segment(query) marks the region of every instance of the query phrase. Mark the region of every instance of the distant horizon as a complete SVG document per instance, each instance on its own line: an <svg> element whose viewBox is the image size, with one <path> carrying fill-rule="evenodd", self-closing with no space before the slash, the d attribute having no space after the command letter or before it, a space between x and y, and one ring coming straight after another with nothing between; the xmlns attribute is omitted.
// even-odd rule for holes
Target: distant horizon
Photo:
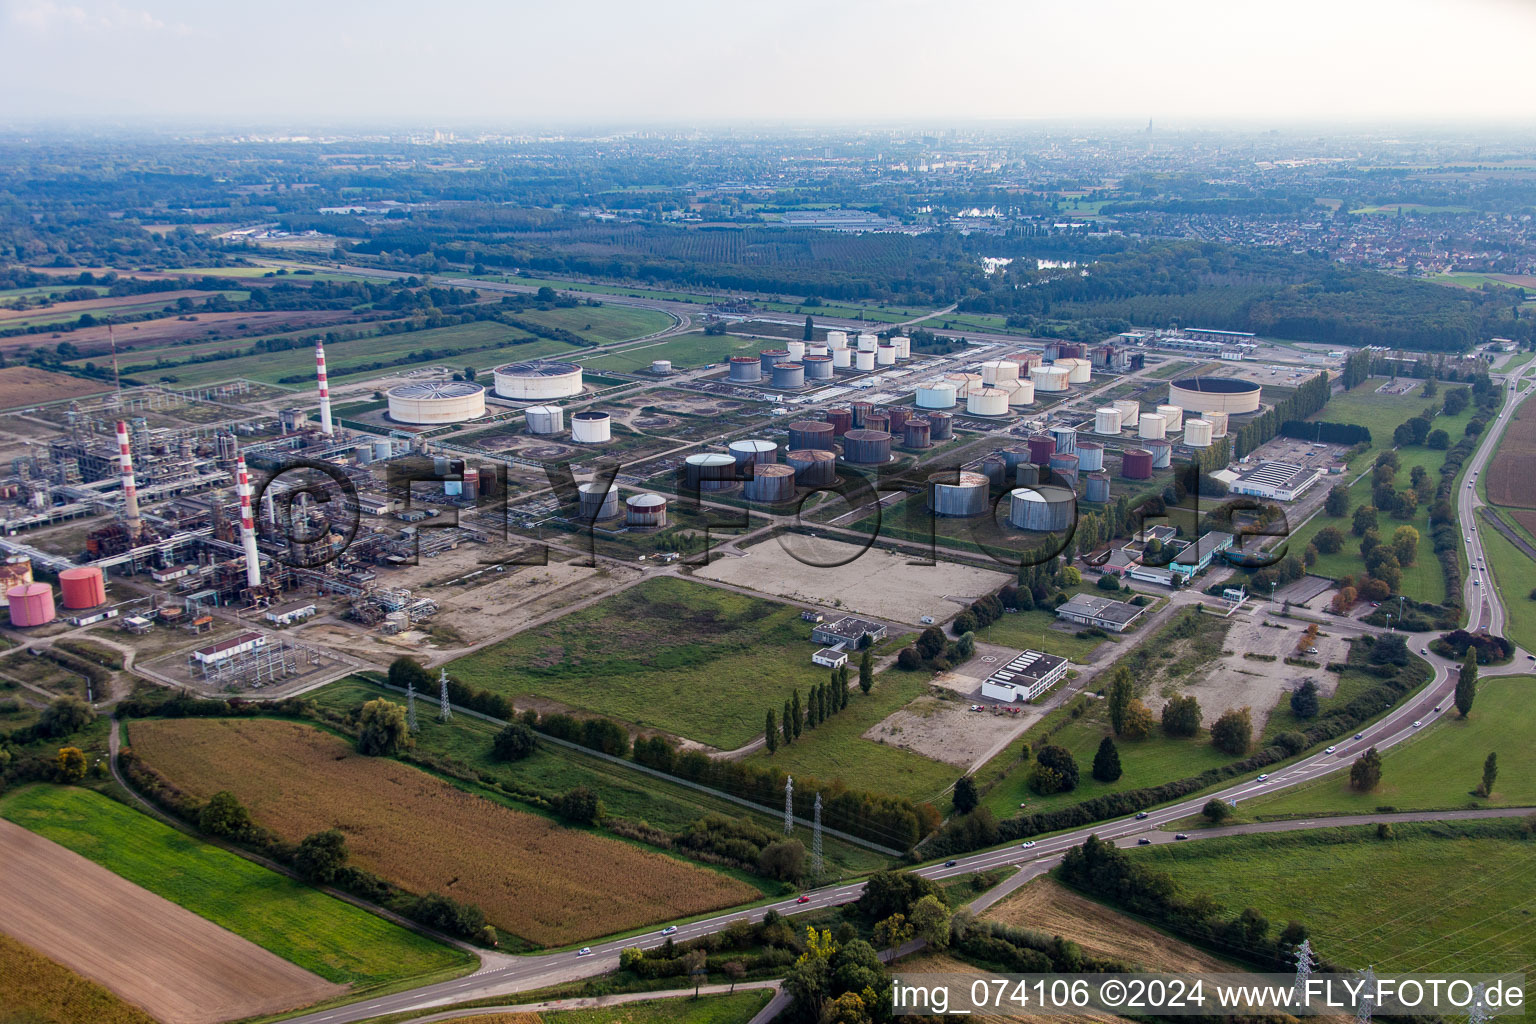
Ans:
<svg viewBox="0 0 1536 1024"><path fill-rule="evenodd" d="M1519 122L1536 116L1536 99L1528 85L1520 40L1536 41L1536 5L1513 0L1297 0L1282 10L1207 0L1185 0L1171 8L1125 0L1089 0L1071 7L1039 0L800 0L731 10L700 0L517 2L458 0L430 10L398 0L312 2L273 0L258 13L186 0L0 0L0 121L145 119L183 124L345 124L604 125L976 121L1010 123L1128 121L1313 124Z"/></svg>

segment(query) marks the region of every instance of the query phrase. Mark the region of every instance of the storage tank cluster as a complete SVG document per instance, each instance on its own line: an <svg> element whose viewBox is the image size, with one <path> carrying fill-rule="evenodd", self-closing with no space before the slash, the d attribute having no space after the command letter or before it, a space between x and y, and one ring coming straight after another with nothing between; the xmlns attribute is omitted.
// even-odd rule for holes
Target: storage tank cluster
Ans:
<svg viewBox="0 0 1536 1024"><path fill-rule="evenodd" d="M684 465L684 483L687 490L699 492L716 492L729 489L737 482L736 463L732 456L724 453L697 453L686 457Z"/></svg>
<svg viewBox="0 0 1536 1024"><path fill-rule="evenodd" d="M523 362L505 364L494 369L493 374L495 391L498 396L514 400L543 401L577 395L582 392L582 368L576 363L554 360L532 360Z"/></svg>
<svg viewBox="0 0 1536 1024"><path fill-rule="evenodd" d="M742 466L753 464L759 465L776 463L778 446L774 442L764 439L744 439L731 442L727 447L736 466Z"/></svg>
<svg viewBox="0 0 1536 1024"><path fill-rule="evenodd" d="M953 436L953 415L946 412L934 412L928 415L930 426L930 439L935 442L950 440Z"/></svg>
<svg viewBox="0 0 1536 1024"><path fill-rule="evenodd" d="M1212 443L1212 426L1208 421L1201 419L1193 419L1185 423L1184 442L1187 446L1201 448L1210 447Z"/></svg>
<svg viewBox="0 0 1536 1024"><path fill-rule="evenodd" d="M1105 447L1101 444L1094 442L1077 442L1075 449L1075 453L1078 457L1080 469L1084 472L1094 472L1102 470L1104 466Z"/></svg>
<svg viewBox="0 0 1536 1024"><path fill-rule="evenodd" d="M1152 468L1157 469L1166 469L1171 467L1171 462L1173 443L1165 439L1148 440L1143 447L1152 454Z"/></svg>
<svg viewBox="0 0 1536 1024"><path fill-rule="evenodd" d="M1116 436L1121 433L1121 411L1113 407L1096 408L1095 415L1095 423L1094 432L1101 435Z"/></svg>
<svg viewBox="0 0 1536 1024"><path fill-rule="evenodd" d="M803 363L791 361L776 363L772 369L772 377L771 384L774 388L783 389L803 388L805 381L805 368Z"/></svg>
<svg viewBox="0 0 1536 1024"><path fill-rule="evenodd" d="M608 442L611 438L611 416L605 412L588 410L573 414L571 421L571 440L576 443L591 444Z"/></svg>
<svg viewBox="0 0 1536 1024"><path fill-rule="evenodd" d="M834 446L835 423L810 420L798 420L790 423L788 430L788 446L790 450L813 449L833 450Z"/></svg>
<svg viewBox="0 0 1536 1024"><path fill-rule="evenodd" d="M792 466L761 462L751 465L751 478L746 480L743 485L743 494L749 500L771 503L778 503L793 499L795 492L795 470Z"/></svg>
<svg viewBox="0 0 1536 1024"><path fill-rule="evenodd" d="M759 358L748 356L731 356L729 362L729 368L728 381L735 383L756 383L762 380L763 368Z"/></svg>
<svg viewBox="0 0 1536 1024"><path fill-rule="evenodd" d="M850 463L862 465L874 465L888 463L891 458L891 435L886 431L863 429L855 429L844 435L844 459Z"/></svg>
<svg viewBox="0 0 1536 1024"><path fill-rule="evenodd" d="M1144 480L1152 477L1152 453L1144 449L1128 449L1123 452L1122 459L1122 476L1128 479Z"/></svg>
<svg viewBox="0 0 1536 1024"><path fill-rule="evenodd" d="M1051 485L1045 485L1034 488L1019 488L1010 493L1009 523L1020 529L1039 532L1057 531L1069 528L1072 522L1076 505L1076 494L1067 488Z"/></svg>
<svg viewBox="0 0 1536 1024"><path fill-rule="evenodd" d="M1038 393L1058 393L1068 391L1069 375L1067 368L1055 366L1046 366L1042 365L1031 368L1030 375Z"/></svg>
<svg viewBox="0 0 1536 1024"><path fill-rule="evenodd" d="M969 415L980 416L999 416L1006 415L1009 409L1007 392L997 389L984 387L979 390L972 391L968 397L966 409Z"/></svg>
<svg viewBox="0 0 1536 1024"><path fill-rule="evenodd" d="M667 522L667 499L656 493L640 493L632 496L626 500L625 507L626 526L639 529L655 529L665 527Z"/></svg>
<svg viewBox="0 0 1536 1024"><path fill-rule="evenodd" d="M464 381L409 382L390 389L386 394L389 418L398 422L416 425L425 425L467 422L485 415L485 389L480 385Z"/></svg>
<svg viewBox="0 0 1536 1024"><path fill-rule="evenodd" d="M961 471L958 475L952 472L934 473L928 480L928 508L933 514L955 517L973 517L985 514L989 508L989 478L982 473Z"/></svg>
<svg viewBox="0 0 1536 1024"><path fill-rule="evenodd" d="M835 484L837 478L836 469L836 455L831 451L823 449L789 450L785 456L786 464L794 471L795 483L805 487L826 487Z"/></svg>
<svg viewBox="0 0 1536 1024"><path fill-rule="evenodd" d="M594 481L578 485L580 518L584 521L593 522L615 518L619 513L619 489L607 483Z"/></svg>
<svg viewBox="0 0 1536 1024"><path fill-rule="evenodd" d="M34 582L11 587L6 593L9 615L12 626L22 628L44 625L52 621L56 614L52 588L46 584Z"/></svg>
<svg viewBox="0 0 1536 1024"><path fill-rule="evenodd" d="M1166 436L1166 418L1158 413L1141 415L1138 427L1138 436L1143 439L1160 439Z"/></svg>
<svg viewBox="0 0 1536 1024"><path fill-rule="evenodd" d="M1165 404L1157 405L1156 413L1164 418L1166 430L1170 432L1179 432L1183 426L1183 415L1184 411L1180 406Z"/></svg>
<svg viewBox="0 0 1536 1024"><path fill-rule="evenodd" d="M529 407L524 413L529 433L540 436L556 435L564 430L564 414L562 406L541 405Z"/></svg>
<svg viewBox="0 0 1536 1024"><path fill-rule="evenodd" d="M102 569L94 566L68 568L59 573L63 607L73 610L93 608L106 603L105 583Z"/></svg>
<svg viewBox="0 0 1536 1024"><path fill-rule="evenodd" d="M921 384L916 390L916 407L924 409L949 409L956 405L957 388L954 383L946 381Z"/></svg>

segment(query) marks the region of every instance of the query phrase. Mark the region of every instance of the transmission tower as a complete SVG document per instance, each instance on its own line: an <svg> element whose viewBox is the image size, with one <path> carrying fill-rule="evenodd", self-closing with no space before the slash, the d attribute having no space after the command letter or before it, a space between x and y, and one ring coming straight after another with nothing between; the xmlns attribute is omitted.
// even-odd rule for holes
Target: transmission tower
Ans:
<svg viewBox="0 0 1536 1024"><path fill-rule="evenodd" d="M1473 990L1473 1000L1469 1009L1468 1024L1487 1024L1492 1015L1489 1011L1486 1001L1486 984L1479 982Z"/></svg>
<svg viewBox="0 0 1536 1024"><path fill-rule="evenodd" d="M1357 1024L1370 1024L1374 1007L1377 980L1372 968L1369 967L1359 975L1362 983L1362 993L1360 1002L1357 1008L1356 1019Z"/></svg>
<svg viewBox="0 0 1536 1024"><path fill-rule="evenodd" d="M409 731L414 734L419 731L416 713L414 682L408 681L407 697L408 725Z"/></svg>
<svg viewBox="0 0 1536 1024"><path fill-rule="evenodd" d="M1304 939L1295 949L1295 989L1298 995L1305 999L1306 991L1306 986L1316 964L1311 948L1309 939Z"/></svg>
<svg viewBox="0 0 1536 1024"><path fill-rule="evenodd" d="M449 699L448 680L445 667L440 670L440 721L447 722L452 718L452 711Z"/></svg>
<svg viewBox="0 0 1536 1024"><path fill-rule="evenodd" d="M786 778L785 794L784 835L790 835L793 830L793 778Z"/></svg>
<svg viewBox="0 0 1536 1024"><path fill-rule="evenodd" d="M818 792L815 799L814 808L812 853L812 875L820 877L824 870L822 835L822 795Z"/></svg>

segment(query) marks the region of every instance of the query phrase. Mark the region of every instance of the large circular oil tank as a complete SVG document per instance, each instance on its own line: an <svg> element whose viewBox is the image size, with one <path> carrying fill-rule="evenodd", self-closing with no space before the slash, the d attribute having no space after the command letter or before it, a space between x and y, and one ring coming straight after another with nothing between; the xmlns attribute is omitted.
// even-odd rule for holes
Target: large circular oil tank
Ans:
<svg viewBox="0 0 1536 1024"><path fill-rule="evenodd" d="M860 371L871 371L875 369L876 363L876 354L872 351L859 350L854 355L854 368Z"/></svg>
<svg viewBox="0 0 1536 1024"><path fill-rule="evenodd" d="M876 361L877 365L884 366L894 365L896 361L896 353L895 346L887 343L881 343L876 350Z"/></svg>
<svg viewBox="0 0 1536 1024"><path fill-rule="evenodd" d="M1095 472L1103 469L1105 449L1103 445L1095 442L1078 442L1075 449L1075 453L1079 460L1079 468L1084 472Z"/></svg>
<svg viewBox="0 0 1536 1024"><path fill-rule="evenodd" d="M1015 485L1019 487L1029 487L1038 485L1041 481L1041 467L1034 463L1025 461L1017 463L1014 469L1015 479Z"/></svg>
<svg viewBox="0 0 1536 1024"><path fill-rule="evenodd" d="M774 442L763 439L746 439L730 442L728 449L736 465L776 463L778 446Z"/></svg>
<svg viewBox="0 0 1536 1024"><path fill-rule="evenodd" d="M834 351L847 348L848 344L848 337L846 331L836 330L828 330L826 337L828 348Z"/></svg>
<svg viewBox="0 0 1536 1024"><path fill-rule="evenodd" d="M1187 446L1202 448L1212 446L1212 427L1208 421L1201 419L1193 419L1185 423L1184 442Z"/></svg>
<svg viewBox="0 0 1536 1024"><path fill-rule="evenodd" d="M615 518L619 512L619 493L617 487L612 487L608 484L594 481L578 485L580 515L581 519L588 522Z"/></svg>
<svg viewBox="0 0 1536 1024"><path fill-rule="evenodd" d="M1021 379L1005 382L1001 385L1009 394L1009 407L1022 407L1033 405L1035 401L1035 383L1031 380Z"/></svg>
<svg viewBox="0 0 1536 1024"><path fill-rule="evenodd" d="M795 471L792 466L766 463L753 464L751 471L753 477L743 482L743 494L748 500L770 503L777 503L793 499L795 492Z"/></svg>
<svg viewBox="0 0 1536 1024"><path fill-rule="evenodd" d="M873 353L877 348L879 343L878 336L872 333L860 333L857 337L857 344L858 350Z"/></svg>
<svg viewBox="0 0 1536 1024"><path fill-rule="evenodd" d="M466 422L485 415L485 389L480 385L464 381L409 382L389 389L386 394L389 418L400 423L423 425Z"/></svg>
<svg viewBox="0 0 1536 1024"><path fill-rule="evenodd" d="M1121 431L1121 414L1118 409L1111 407L1105 407L1095 410L1095 423L1094 432L1101 435L1118 435Z"/></svg>
<svg viewBox="0 0 1536 1024"><path fill-rule="evenodd" d="M59 573L59 577L63 606L67 609L82 609L98 607L106 602L105 584L102 569L95 566L67 568Z"/></svg>
<svg viewBox="0 0 1536 1024"><path fill-rule="evenodd" d="M898 360L906 360L911 358L911 341L910 337L903 335L892 336L891 341L896 349L896 355Z"/></svg>
<svg viewBox="0 0 1536 1024"><path fill-rule="evenodd" d="M495 391L499 397L520 401L543 401L577 395L582 392L582 368L576 363L555 360L540 359L523 362L504 364L493 371Z"/></svg>
<svg viewBox="0 0 1536 1024"><path fill-rule="evenodd" d="M13 586L6 593L11 624L19 629L47 624L55 618L55 608L52 588L42 582Z"/></svg>
<svg viewBox="0 0 1536 1024"><path fill-rule="evenodd" d="M786 347L791 361L801 361L806 353L806 346L804 341L798 340L791 340L786 343Z"/></svg>
<svg viewBox="0 0 1536 1024"><path fill-rule="evenodd" d="M954 383L946 381L920 385L916 391L916 406L925 409L948 409L955 406L957 389Z"/></svg>
<svg viewBox="0 0 1536 1024"><path fill-rule="evenodd" d="M736 464L733 456L722 453L697 453L687 457L684 464L684 486L688 491L707 492L721 491L731 488L737 481Z"/></svg>
<svg viewBox="0 0 1536 1024"><path fill-rule="evenodd" d="M1077 384L1088 383L1091 378L1091 360L1074 357L1058 359L1054 365L1058 369L1065 369L1067 373L1068 384Z"/></svg>
<svg viewBox="0 0 1536 1024"><path fill-rule="evenodd" d="M1074 492L1065 488L1051 485L1045 485L1034 488L1019 488L1010 493L1009 521L1017 528L1040 532L1064 530L1071 526L1076 508L1076 497Z"/></svg>
<svg viewBox="0 0 1536 1024"><path fill-rule="evenodd" d="M605 443L611 439L611 418L609 413L591 410L575 413L571 418L571 440L578 443Z"/></svg>
<svg viewBox="0 0 1536 1024"><path fill-rule="evenodd" d="M1159 439L1164 437L1166 433L1166 418L1161 415L1153 413L1141 415L1138 427L1138 434L1141 439Z"/></svg>
<svg viewBox="0 0 1536 1024"><path fill-rule="evenodd" d="M885 410L889 423L888 429L894 434L901 431L911 412L904 406L889 407Z"/></svg>
<svg viewBox="0 0 1536 1024"><path fill-rule="evenodd" d="M789 450L785 456L786 465L794 470L796 484L807 487L822 487L834 485L836 481L836 453L822 449Z"/></svg>
<svg viewBox="0 0 1536 1024"><path fill-rule="evenodd" d="M835 369L852 369L852 364L853 350L847 348L831 349L834 370Z"/></svg>
<svg viewBox="0 0 1536 1024"><path fill-rule="evenodd" d="M989 510L989 479L985 475L974 472L947 473L941 472L928 477L928 510L941 516L967 517L983 515Z"/></svg>
<svg viewBox="0 0 1536 1024"><path fill-rule="evenodd" d="M861 401L851 402L852 428L865 429L865 417L873 411L875 407L872 403Z"/></svg>
<svg viewBox="0 0 1536 1024"><path fill-rule="evenodd" d="M980 364L981 375L983 384L987 386L995 386L1001 381L1018 379L1020 369L1017 363L1006 360L991 360Z"/></svg>
<svg viewBox="0 0 1536 1024"><path fill-rule="evenodd" d="M1152 453L1144 449L1128 449L1123 452L1122 459L1122 476L1128 479L1144 480L1150 478L1152 474Z"/></svg>
<svg viewBox="0 0 1536 1024"><path fill-rule="evenodd" d="M1038 393L1056 393L1068 391L1069 374L1067 369L1054 366L1041 366L1032 367L1030 374Z"/></svg>
<svg viewBox="0 0 1536 1024"><path fill-rule="evenodd" d="M1006 392L992 388L983 388L971 392L967 399L967 414L977 416L1000 416L1008 413L1008 396Z"/></svg>
<svg viewBox="0 0 1536 1024"><path fill-rule="evenodd" d="M1062 342L1058 348L1058 360L1082 358L1085 354L1085 346L1078 343L1074 343Z"/></svg>
<svg viewBox="0 0 1536 1024"><path fill-rule="evenodd" d="M761 372L765 375L771 374L772 369L780 363L791 361L788 349L770 349L761 351L759 357Z"/></svg>
<svg viewBox="0 0 1536 1024"><path fill-rule="evenodd" d="M1190 411L1202 412L1217 411L1235 414L1255 412L1260 408L1261 386L1254 382L1236 378L1200 376L1175 380L1170 385L1168 403Z"/></svg>
<svg viewBox="0 0 1536 1024"><path fill-rule="evenodd" d="M532 434L543 436L556 434L564 430L564 413L562 407L546 405L531 406L524 412L528 430Z"/></svg>
<svg viewBox="0 0 1536 1024"><path fill-rule="evenodd" d="M728 381L735 383L756 383L762 381L763 371L759 358L748 356L731 356L728 364L729 368Z"/></svg>
<svg viewBox="0 0 1536 1024"><path fill-rule="evenodd" d="M1140 413L1140 403L1135 400L1116 400L1113 407L1120 411L1122 428L1127 429L1135 428L1138 424Z"/></svg>
<svg viewBox="0 0 1536 1024"><path fill-rule="evenodd" d="M810 380L823 380L832 378L834 369L832 356L825 354L805 355L802 361L805 379Z"/></svg>
<svg viewBox="0 0 1536 1024"><path fill-rule="evenodd" d="M0 591L8 590L12 587L32 583L34 579L31 560L27 555L12 555L5 558L4 562L0 564Z"/></svg>
<svg viewBox="0 0 1536 1024"><path fill-rule="evenodd" d="M1203 413L1201 418L1212 424L1212 438L1219 438L1227 436L1229 424L1229 414L1224 411L1209 410Z"/></svg>
<svg viewBox="0 0 1536 1024"><path fill-rule="evenodd" d="M1062 453L1071 453L1075 451L1077 433L1075 428L1067 426L1058 426L1050 428L1050 433L1054 440L1056 451Z"/></svg>
<svg viewBox="0 0 1536 1024"><path fill-rule="evenodd" d="M1109 502L1111 498L1111 481L1108 473L1098 472L1087 474L1086 481L1086 500L1097 503L1104 504Z"/></svg>
<svg viewBox="0 0 1536 1024"><path fill-rule="evenodd" d="M903 434L903 446L912 449L924 449L931 446L930 427L930 421L927 417L913 416L905 421L902 428Z"/></svg>
<svg viewBox="0 0 1536 1024"><path fill-rule="evenodd" d="M890 432L891 424L889 414L883 410L873 410L866 413L863 418L862 429Z"/></svg>
<svg viewBox="0 0 1536 1024"><path fill-rule="evenodd" d="M980 374L970 373L953 373L945 375L943 381L954 385L957 400L963 400L969 397L971 393L984 387Z"/></svg>
<svg viewBox="0 0 1536 1024"><path fill-rule="evenodd" d="M930 439L935 442L948 440L953 437L953 418L951 414L946 412L933 412L928 417L930 424Z"/></svg>
<svg viewBox="0 0 1536 1024"><path fill-rule="evenodd" d="M659 375L666 375L673 373L673 367L670 360L662 359L657 359L652 361L651 366L651 373Z"/></svg>
<svg viewBox="0 0 1536 1024"><path fill-rule="evenodd" d="M1030 453L1027 445L1014 445L1002 450L1001 455L1006 468L1010 474L1019 463L1030 461Z"/></svg>
<svg viewBox="0 0 1536 1024"><path fill-rule="evenodd" d="M830 450L834 448L835 427L833 423L811 420L797 420L789 424L788 446L790 450L815 448Z"/></svg>
<svg viewBox="0 0 1536 1024"><path fill-rule="evenodd" d="M860 429L849 431L844 437L844 456L847 462L863 465L883 464L889 462L891 457L891 435L886 431Z"/></svg>
<svg viewBox="0 0 1536 1024"><path fill-rule="evenodd" d="M1053 481L1058 479L1075 485L1079 470L1079 459L1075 454L1058 452L1052 455L1049 461L1049 467L1051 475Z"/></svg>
<svg viewBox="0 0 1536 1024"><path fill-rule="evenodd" d="M834 437L842 437L848 430L853 428L853 411L848 407L835 407L828 410L825 415L827 423L831 426ZM791 445L791 447L822 447L819 445L799 446Z"/></svg>
<svg viewBox="0 0 1536 1024"><path fill-rule="evenodd" d="M775 388L790 389L803 387L805 382L805 374L804 365L799 362L782 362L773 365L771 385Z"/></svg>
<svg viewBox="0 0 1536 1024"><path fill-rule="evenodd" d="M626 525L631 528L650 529L665 527L667 520L667 499L659 494L651 493L642 493L630 497L626 502Z"/></svg>

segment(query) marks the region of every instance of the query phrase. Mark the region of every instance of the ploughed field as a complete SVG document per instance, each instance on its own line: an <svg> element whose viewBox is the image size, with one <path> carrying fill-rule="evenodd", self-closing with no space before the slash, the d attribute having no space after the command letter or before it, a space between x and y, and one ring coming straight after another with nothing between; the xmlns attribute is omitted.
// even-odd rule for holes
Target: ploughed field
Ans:
<svg viewBox="0 0 1536 1024"><path fill-rule="evenodd" d="M1536 406L1524 402L1513 416L1488 467L1485 482L1486 493L1489 501L1497 505L1520 508L1536 508Z"/></svg>
<svg viewBox="0 0 1536 1024"><path fill-rule="evenodd" d="M183 719L135 721L130 736L135 753L180 789L203 800L224 789L234 793L258 823L294 843L315 832L337 827L345 834L352 863L416 893L439 892L461 903L478 905L497 929L541 945L555 946L745 902L759 896L756 889L727 875L517 810L467 792L393 759L362 756L339 737L300 723L272 720Z"/></svg>

